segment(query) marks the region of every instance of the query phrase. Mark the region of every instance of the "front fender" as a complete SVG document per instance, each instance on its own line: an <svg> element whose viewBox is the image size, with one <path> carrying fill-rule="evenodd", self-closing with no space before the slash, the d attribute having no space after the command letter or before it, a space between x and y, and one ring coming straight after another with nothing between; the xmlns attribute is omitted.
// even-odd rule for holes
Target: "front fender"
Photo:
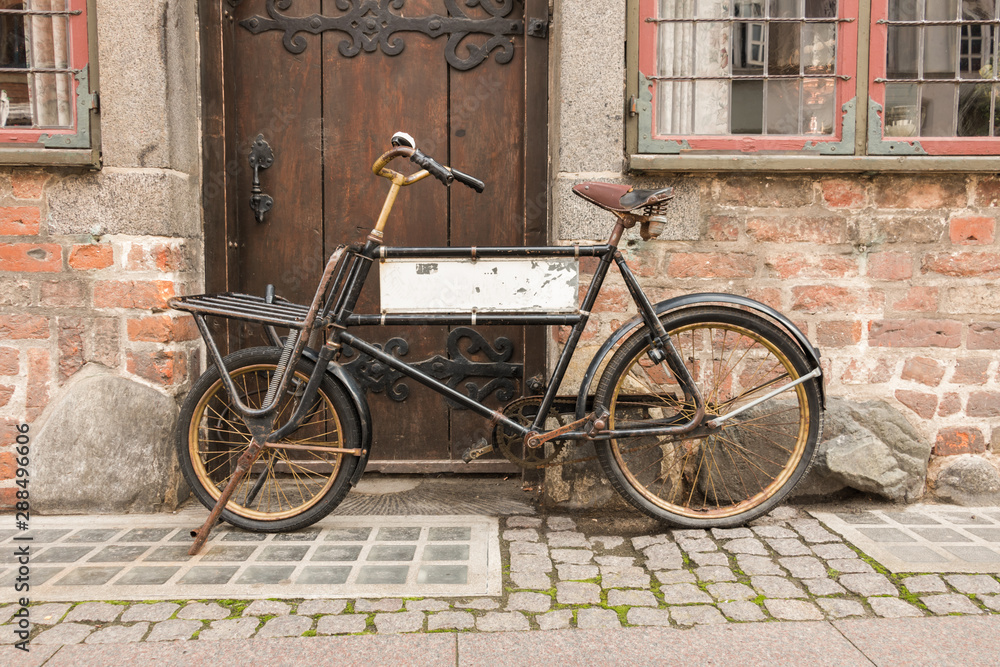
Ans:
<svg viewBox="0 0 1000 667"><path fill-rule="evenodd" d="M338 363L330 362L327 367L326 372L343 388L354 407L360 422L361 434L361 441L360 446L363 452L350 481L352 487L357 484L365 470L370 456L372 440L371 426L372 422L370 409L365 393L358 384L354 377ZM307 347L302 355L315 363L319 357L317 351Z"/></svg>
<svg viewBox="0 0 1000 667"><path fill-rule="evenodd" d="M762 314L776 322L792 336L814 368L820 368L820 353L808 340L804 333L784 315L767 305L746 297L723 293L698 293L677 297L654 304L654 310L658 316L673 310L710 304L725 304L744 307ZM587 400L591 386L602 363L609 357L620 341L643 325L645 320L640 316L636 316L617 329L605 342L593 358L581 382L576 407L576 418L581 419L585 416ZM825 409L825 392L822 379L819 383L821 403Z"/></svg>

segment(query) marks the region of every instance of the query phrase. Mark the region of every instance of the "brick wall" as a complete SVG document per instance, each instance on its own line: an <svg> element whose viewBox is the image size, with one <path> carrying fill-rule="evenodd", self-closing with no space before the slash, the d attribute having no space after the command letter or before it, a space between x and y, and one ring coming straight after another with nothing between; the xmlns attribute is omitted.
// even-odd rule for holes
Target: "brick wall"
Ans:
<svg viewBox="0 0 1000 667"><path fill-rule="evenodd" d="M642 187L673 185L688 196L680 204L697 223L684 240L642 242L631 232L622 248L654 301L690 292L720 291L748 295L790 316L822 351L828 393L853 400L883 399L899 408L928 440L935 443L933 456L1000 451L1000 244L996 241L1000 178L960 174L923 175L835 176L734 175L682 176L638 181ZM623 321L622 306L629 317L636 313L614 269L596 322L591 322L574 362L574 377L579 377L597 346ZM609 232L614 219L608 214L602 231ZM559 330L553 336L561 344L567 330ZM563 205L563 219L572 216Z"/></svg>
<svg viewBox="0 0 1000 667"><path fill-rule="evenodd" d="M38 170L10 169L0 172L0 428L0 508L12 506L14 473L10 448L14 440L16 424L28 422L36 433L43 411L55 400L68 381L88 363L98 364L172 395L182 394L200 370L198 333L192 317L169 311L166 301L170 296L200 291L201 240L155 236L57 234L50 231L47 191L58 183L71 188L75 175Z"/></svg>

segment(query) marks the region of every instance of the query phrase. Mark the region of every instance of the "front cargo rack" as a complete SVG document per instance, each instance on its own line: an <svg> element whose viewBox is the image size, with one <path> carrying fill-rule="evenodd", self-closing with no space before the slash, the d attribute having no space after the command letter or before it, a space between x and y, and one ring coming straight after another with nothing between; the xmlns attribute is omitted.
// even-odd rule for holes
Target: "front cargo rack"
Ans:
<svg viewBox="0 0 1000 667"><path fill-rule="evenodd" d="M269 324L275 326L297 329L305 328L307 316L310 310L309 306L292 303L287 301L269 302L263 297L236 293L221 293L217 294L205 294L170 298L168 303L172 308L198 314L219 316L239 320Z"/></svg>

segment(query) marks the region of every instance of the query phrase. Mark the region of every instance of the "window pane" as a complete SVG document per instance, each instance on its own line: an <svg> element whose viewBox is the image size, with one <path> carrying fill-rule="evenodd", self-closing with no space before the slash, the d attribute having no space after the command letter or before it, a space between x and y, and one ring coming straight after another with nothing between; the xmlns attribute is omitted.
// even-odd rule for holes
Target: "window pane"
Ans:
<svg viewBox="0 0 1000 667"><path fill-rule="evenodd" d="M958 43L956 27L952 26L929 26L924 28L924 39L923 70L924 78L952 78L956 72L956 60Z"/></svg>
<svg viewBox="0 0 1000 667"><path fill-rule="evenodd" d="M799 80L770 80L766 86L767 124L767 134L797 134L801 133L799 122L800 84Z"/></svg>
<svg viewBox="0 0 1000 667"><path fill-rule="evenodd" d="M768 74L800 74L800 23L772 23L770 27L770 31L768 47Z"/></svg>
<svg viewBox="0 0 1000 667"><path fill-rule="evenodd" d="M763 134L763 123L762 119L764 92L763 81L735 81L732 86L732 113L731 134Z"/></svg>
<svg viewBox="0 0 1000 667"><path fill-rule="evenodd" d="M916 78L918 74L917 65L919 61L920 29L915 27L889 26L887 32L888 38L887 71L886 79L895 79Z"/></svg>
<svg viewBox="0 0 1000 667"><path fill-rule="evenodd" d="M793 17L801 17L800 5L799 0L770 0L769 7L769 16L774 17L792 18Z"/></svg>
<svg viewBox="0 0 1000 667"><path fill-rule="evenodd" d="M27 73L0 73L0 96L6 102L0 102L0 127L11 126L28 126L32 125ZM25 40L24 18L20 15L0 15L0 68L23 69L28 68ZM21 9L21 5L14 5L11 9Z"/></svg>
<svg viewBox="0 0 1000 667"><path fill-rule="evenodd" d="M991 136L991 115L995 115L995 110L991 110L991 94L993 86L989 84L962 84L959 91L958 136Z"/></svg>
<svg viewBox="0 0 1000 667"><path fill-rule="evenodd" d="M835 68L836 46L836 30L833 25L823 24L803 24L802 31L803 52L802 56L804 71L811 74L826 73L833 73Z"/></svg>
<svg viewBox="0 0 1000 667"><path fill-rule="evenodd" d="M887 84L886 89L885 120L884 135L891 137L909 137L917 135L920 124L918 115L919 103L919 93L917 84Z"/></svg>
<svg viewBox="0 0 1000 667"><path fill-rule="evenodd" d="M919 20L923 18L922 10L924 2L916 0L890 0L889 5L889 20Z"/></svg>
<svg viewBox="0 0 1000 667"><path fill-rule="evenodd" d="M922 94L921 111L923 115L923 121L920 132L920 136L956 136L957 84L925 84L922 88Z"/></svg>
<svg viewBox="0 0 1000 667"><path fill-rule="evenodd" d="M837 4L835 0L805 0L805 16L811 18L835 18L837 15Z"/></svg>
<svg viewBox="0 0 1000 667"><path fill-rule="evenodd" d="M802 121L805 134L832 134L835 122L835 82L830 79L804 79L803 84L803 114Z"/></svg>

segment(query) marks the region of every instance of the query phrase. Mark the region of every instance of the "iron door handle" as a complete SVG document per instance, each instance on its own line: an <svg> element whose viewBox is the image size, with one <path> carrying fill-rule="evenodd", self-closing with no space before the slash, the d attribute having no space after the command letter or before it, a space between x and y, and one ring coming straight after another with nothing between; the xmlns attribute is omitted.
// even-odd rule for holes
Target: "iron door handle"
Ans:
<svg viewBox="0 0 1000 667"><path fill-rule="evenodd" d="M264 216L273 206L274 202L272 197L262 192L260 185L259 170L268 168L273 164L274 158L273 150L265 139L262 134L258 134L251 147L249 159L253 174L250 203L250 207L254 212L255 218L258 223L264 222Z"/></svg>

